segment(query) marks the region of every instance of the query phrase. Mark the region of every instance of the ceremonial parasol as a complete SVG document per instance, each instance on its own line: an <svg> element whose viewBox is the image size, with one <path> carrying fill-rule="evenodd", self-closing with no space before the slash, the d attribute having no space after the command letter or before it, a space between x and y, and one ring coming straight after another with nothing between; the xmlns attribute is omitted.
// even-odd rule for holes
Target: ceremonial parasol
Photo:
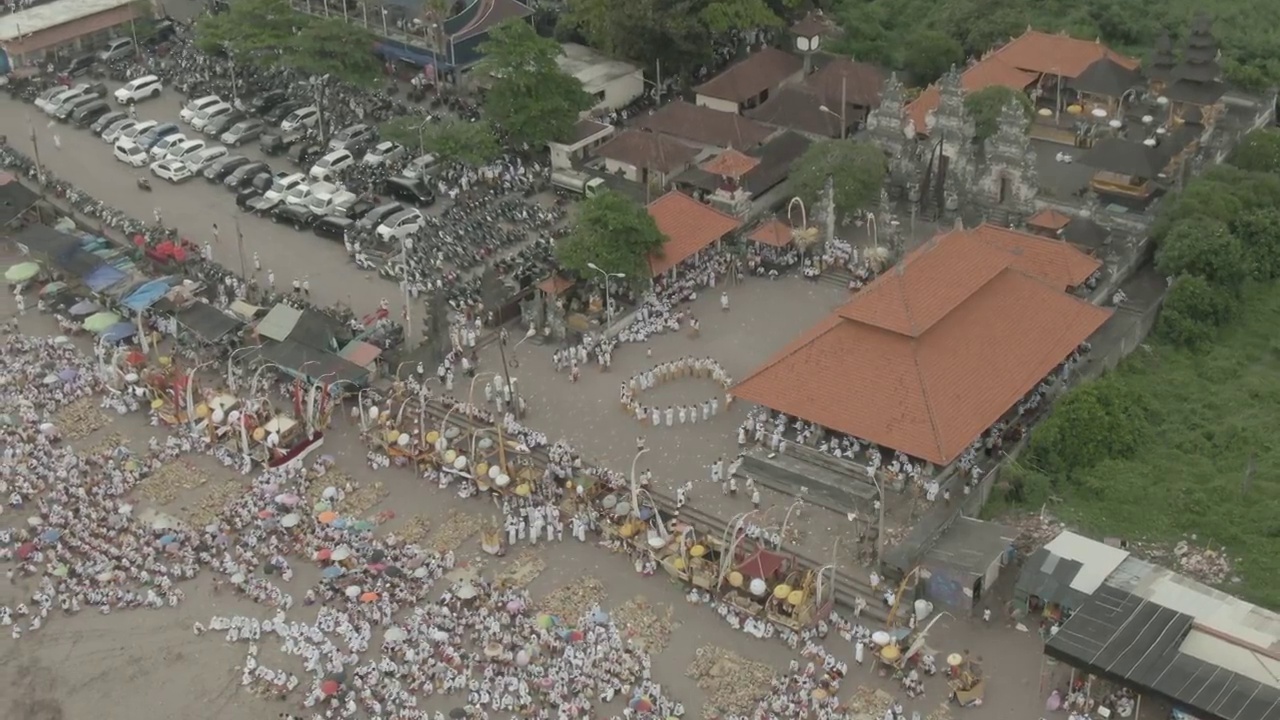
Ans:
<svg viewBox="0 0 1280 720"><path fill-rule="evenodd" d="M4 278L8 281L17 283L26 281L36 276L40 271L40 265L35 262L23 262L10 267L6 270Z"/></svg>
<svg viewBox="0 0 1280 720"><path fill-rule="evenodd" d="M291 528L297 526L300 521L300 517L295 513L289 513L280 519L280 525L285 528Z"/></svg>
<svg viewBox="0 0 1280 720"><path fill-rule="evenodd" d="M344 570L338 566L328 566L322 572L322 576L327 579L333 579L344 574Z"/></svg>
<svg viewBox="0 0 1280 720"><path fill-rule="evenodd" d="M323 524L330 524L338 517L337 513L327 510L320 513L317 517L318 521Z"/></svg>
<svg viewBox="0 0 1280 720"><path fill-rule="evenodd" d="M336 694L340 688L340 684L335 680L329 679L323 681L320 686L321 693L326 696L331 696Z"/></svg>

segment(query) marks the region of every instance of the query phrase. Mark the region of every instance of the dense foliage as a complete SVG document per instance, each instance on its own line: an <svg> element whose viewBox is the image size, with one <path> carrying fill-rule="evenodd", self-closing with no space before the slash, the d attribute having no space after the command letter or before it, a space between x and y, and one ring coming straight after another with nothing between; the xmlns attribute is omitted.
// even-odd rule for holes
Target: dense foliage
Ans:
<svg viewBox="0 0 1280 720"><path fill-rule="evenodd" d="M397 142L409 148L416 148L421 153L433 153L442 160L475 167L489 162L501 155L501 145L491 126L483 120L472 122L457 120L441 122L425 121L418 117L400 117L383 124L380 128L380 134L383 139Z"/></svg>
<svg viewBox="0 0 1280 720"><path fill-rule="evenodd" d="M868 208L878 200L887 170L884 153L870 143L839 140L827 140L813 143L791 168L790 181L792 191L813 208L819 208L828 176L833 180L834 202L837 214L841 217L849 213Z"/></svg>
<svg viewBox="0 0 1280 720"><path fill-rule="evenodd" d="M1017 103L1022 109L1029 127L1035 107L1030 98L1024 93L999 85L989 87L967 94L964 99L965 106L975 123L975 142L981 142L993 135L998 129L1000 116L1006 106L1012 101Z"/></svg>
<svg viewBox="0 0 1280 720"><path fill-rule="evenodd" d="M650 277L648 258L650 254L661 249L666 239L647 210L623 195L609 191L590 198L578 206L576 223L571 233L556 244L556 258L562 266L584 276L596 275L597 271L591 268L591 263L609 273L621 273L626 275L627 281L637 287L647 284Z"/></svg>
<svg viewBox="0 0 1280 720"><path fill-rule="evenodd" d="M578 80L562 71L556 62L563 51L557 41L537 35L532 26L520 20L509 20L496 27L481 47L484 57L476 71L491 77L492 85L484 97L485 115L496 124L513 144L542 149L547 142L568 137L581 112L591 107L592 101Z"/></svg>
<svg viewBox="0 0 1280 720"><path fill-rule="evenodd" d="M1275 339L1280 313L1280 176L1254 170L1222 165L1196 179L1166 208L1158 233L1157 270L1172 279L1153 337L1109 375L1071 390L1033 432L1027 458L1004 479L1007 499L1038 509L1055 498L1064 502L1054 511L1092 533L1170 542L1192 535L1225 551L1234 559L1243 582L1230 590L1261 604L1280 607L1280 442L1280 340Z"/></svg>
<svg viewBox="0 0 1280 720"><path fill-rule="evenodd" d="M1206 11L1215 18L1214 31L1222 47L1224 68L1229 81L1255 91L1280 81L1280 57L1274 50L1280 43L1280 4L1263 0L1130 0L1124 3L1111 0L956 0L833 0L817 3L833 12L846 32L838 47L860 59L906 71L912 81L921 86L937 78L936 67L960 61L955 52L957 44L963 57L978 56L1011 37L1021 34L1029 26L1049 32L1064 31L1077 38L1097 38L1118 50L1143 57L1163 31L1168 30L1175 40L1183 34L1196 11ZM933 42L940 34L955 44Z"/></svg>

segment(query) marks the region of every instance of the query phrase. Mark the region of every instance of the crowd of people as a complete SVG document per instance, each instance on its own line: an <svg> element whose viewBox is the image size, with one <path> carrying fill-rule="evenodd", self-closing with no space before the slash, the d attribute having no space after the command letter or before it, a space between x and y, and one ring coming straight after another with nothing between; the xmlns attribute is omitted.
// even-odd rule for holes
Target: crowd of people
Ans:
<svg viewBox="0 0 1280 720"><path fill-rule="evenodd" d="M717 395L704 400L670 406L663 410L658 407L644 404L640 395L662 383L682 378L708 378L718 384L725 393L726 409L728 405L727 389L732 386L732 378L719 362L711 358L692 358L687 357L665 362L632 376L620 389L620 402L625 412L635 417L638 422L656 427L664 425L671 427L676 424L706 422L719 412L721 397Z"/></svg>

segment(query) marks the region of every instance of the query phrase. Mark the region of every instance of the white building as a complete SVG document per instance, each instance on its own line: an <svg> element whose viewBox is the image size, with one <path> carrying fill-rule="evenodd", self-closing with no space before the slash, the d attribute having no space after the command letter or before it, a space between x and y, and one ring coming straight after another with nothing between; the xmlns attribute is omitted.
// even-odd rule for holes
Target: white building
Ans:
<svg viewBox="0 0 1280 720"><path fill-rule="evenodd" d="M611 58L588 47L572 43L562 44L563 54L556 59L561 70L579 80L585 91L593 97L593 110L612 110L624 107L642 95L644 91L643 72L635 65Z"/></svg>

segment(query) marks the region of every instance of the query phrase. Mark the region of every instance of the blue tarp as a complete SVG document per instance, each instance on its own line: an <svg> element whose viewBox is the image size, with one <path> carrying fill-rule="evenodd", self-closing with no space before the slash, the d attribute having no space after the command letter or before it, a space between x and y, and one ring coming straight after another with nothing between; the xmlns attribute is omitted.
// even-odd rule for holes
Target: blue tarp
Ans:
<svg viewBox="0 0 1280 720"><path fill-rule="evenodd" d="M103 264L86 274L83 279L86 286L93 292L100 292L126 279L127 274L109 265Z"/></svg>
<svg viewBox="0 0 1280 720"><path fill-rule="evenodd" d="M148 308L166 295L171 286L167 279L160 279L147 282L135 290L123 300L122 304L130 310L137 312Z"/></svg>
<svg viewBox="0 0 1280 720"><path fill-rule="evenodd" d="M137 332L136 326L131 323L126 322L122 322L111 326L104 331L100 337L102 341L109 343L115 343L134 336Z"/></svg>

